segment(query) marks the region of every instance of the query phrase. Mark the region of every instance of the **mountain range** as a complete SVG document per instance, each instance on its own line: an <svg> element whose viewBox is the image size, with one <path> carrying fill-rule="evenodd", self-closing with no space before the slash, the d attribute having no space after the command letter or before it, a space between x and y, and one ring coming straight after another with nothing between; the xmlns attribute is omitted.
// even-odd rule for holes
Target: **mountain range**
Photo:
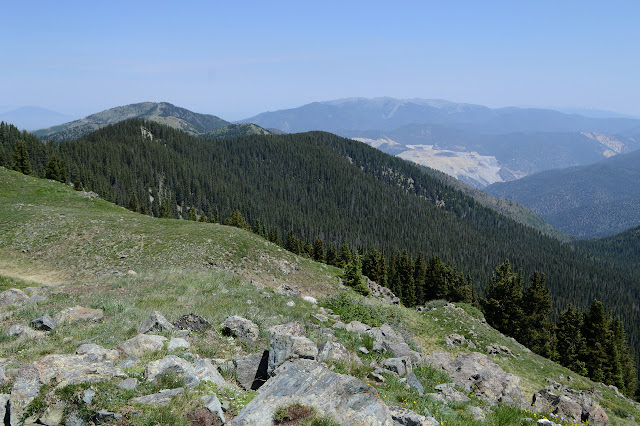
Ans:
<svg viewBox="0 0 640 426"><path fill-rule="evenodd" d="M76 117L70 115L57 112L41 107L28 106L7 110L0 112L0 120L6 123L10 123L23 130L29 131L51 126L70 121L75 119Z"/></svg>
<svg viewBox="0 0 640 426"><path fill-rule="evenodd" d="M32 133L43 140L58 141L76 139L102 127L129 119L138 118L160 123L186 132L190 134L206 137L214 137L235 136L249 134L269 134L270 132L255 125L243 124L233 124L213 115L196 113L165 102L158 103L150 102L143 102L114 108L90 115L82 119L35 131Z"/></svg>
<svg viewBox="0 0 640 426"><path fill-rule="evenodd" d="M442 171L480 188L492 183L512 180L543 170L589 164L604 158L640 148L640 120L625 118L595 118L541 109L511 107L494 109L477 105L456 103L440 100L379 98L351 98L339 100L313 103L292 109L264 113L241 121L255 123L263 127L273 127L290 132L323 130L359 140L389 153Z"/></svg>
<svg viewBox="0 0 640 426"><path fill-rule="evenodd" d="M544 171L512 182L497 183L485 188L488 193L524 204L536 212L557 229L584 238L610 236L640 224L640 149L627 154L622 154L590 165L557 170Z"/></svg>

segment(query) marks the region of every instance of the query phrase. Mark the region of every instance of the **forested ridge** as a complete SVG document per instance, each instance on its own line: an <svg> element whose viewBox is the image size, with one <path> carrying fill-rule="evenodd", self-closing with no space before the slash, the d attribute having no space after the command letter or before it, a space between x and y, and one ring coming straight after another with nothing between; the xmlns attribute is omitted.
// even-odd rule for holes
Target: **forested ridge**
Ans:
<svg viewBox="0 0 640 426"><path fill-rule="evenodd" d="M622 319L633 345L637 348L640 334L639 295L635 277L631 269L615 268L603 255L595 256L579 246L562 243L478 204L472 199L425 172L418 166L383 153L362 143L321 132L286 135L259 135L217 140L201 139L153 122L130 120L103 128L75 141L45 144L7 124L0 128L1 143L0 164L12 169L17 141L22 141L29 156L32 174L44 177L53 156L66 167L66 180L74 182L108 200L155 216L164 215L187 218L191 209L200 217L224 219L237 209L250 224L278 234L282 242L290 230L302 241L311 242L319 239L328 247L339 247L345 242L364 253L374 248L390 258L405 250L413 260L422 252L428 258L437 256L458 271L480 291L491 280L496 267L506 259L527 277L535 271L545 274L557 315L571 304L584 310L597 298Z"/></svg>

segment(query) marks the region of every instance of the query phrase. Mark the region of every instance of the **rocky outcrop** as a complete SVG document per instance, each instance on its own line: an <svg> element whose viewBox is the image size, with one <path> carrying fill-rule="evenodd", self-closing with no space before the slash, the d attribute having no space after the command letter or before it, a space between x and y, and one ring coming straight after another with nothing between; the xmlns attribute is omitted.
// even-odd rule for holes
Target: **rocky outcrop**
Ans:
<svg viewBox="0 0 640 426"><path fill-rule="evenodd" d="M396 357L408 357L412 363L419 363L422 358L420 353L411 349L402 336L394 331L388 324L383 324L382 326L370 329L366 333L374 338L374 351L389 351Z"/></svg>
<svg viewBox="0 0 640 426"><path fill-rule="evenodd" d="M31 321L31 324L34 329L42 331L51 331L55 329L56 325L56 321L48 315L44 315Z"/></svg>
<svg viewBox="0 0 640 426"><path fill-rule="evenodd" d="M0 293L0 306L17 305L27 302L29 300L29 296L23 291L15 288L11 288Z"/></svg>
<svg viewBox="0 0 640 426"><path fill-rule="evenodd" d="M174 326L158 311L154 311L149 317L142 322L138 330L138 334L143 334L148 333L154 331L170 331L174 329Z"/></svg>
<svg viewBox="0 0 640 426"><path fill-rule="evenodd" d="M169 355L159 360L150 362L146 366L144 375L147 380L151 381L156 380L159 376L167 374L173 374L183 379L186 387L195 387L200 383L200 379L198 378L193 365L186 360L173 355Z"/></svg>
<svg viewBox="0 0 640 426"><path fill-rule="evenodd" d="M608 415L595 399L602 396L599 392L592 390L577 391L553 382L551 385L535 393L533 396L531 405L534 411L543 412L548 412L578 422L588 422L589 424L604 425L608 423Z"/></svg>
<svg viewBox="0 0 640 426"><path fill-rule="evenodd" d="M269 351L268 364L267 371L269 375L273 374L276 368L286 361L292 359L298 359L300 358L314 360L318 354L318 348L309 338L287 335L277 335L272 338Z"/></svg>
<svg viewBox="0 0 640 426"><path fill-rule="evenodd" d="M232 336L249 343L255 343L259 336L259 329L257 325L251 321L239 316L235 315L227 318L225 320L222 324L222 331L223 335Z"/></svg>
<svg viewBox="0 0 640 426"><path fill-rule="evenodd" d="M114 361L119 358L120 354L117 350L108 350L101 346L96 344L92 344L84 344L80 346L76 349L75 353L79 355L86 355L95 360L107 360Z"/></svg>
<svg viewBox="0 0 640 426"><path fill-rule="evenodd" d="M16 324L11 326L8 330L6 334L9 336L16 336L23 337L29 339L36 339L45 337L47 335L42 331L38 331L31 328L27 326L19 324Z"/></svg>
<svg viewBox="0 0 640 426"><path fill-rule="evenodd" d="M237 383L245 390L256 390L262 386L269 377L268 370L269 351L264 351L261 353L254 353L242 358L234 359L233 362Z"/></svg>
<svg viewBox="0 0 640 426"><path fill-rule="evenodd" d="M318 346L318 351L317 360L324 362L328 361L333 362L348 362L351 360L351 356L349 352L342 344L337 342L328 341Z"/></svg>
<svg viewBox="0 0 640 426"><path fill-rule="evenodd" d="M164 406L168 405L173 397L183 392L184 388L181 387L173 389L165 389L153 394L143 396L130 399L133 402L149 405L153 405Z"/></svg>
<svg viewBox="0 0 640 426"><path fill-rule="evenodd" d="M37 395L42 385L50 383L53 379L59 385L86 383L94 383L120 377L126 377L123 371L114 366L112 362L103 360L98 361L86 355L47 355L39 361L29 364L21 368L13 385L10 398L11 414L11 424L17 424L24 410Z"/></svg>
<svg viewBox="0 0 640 426"><path fill-rule="evenodd" d="M435 367L443 369L451 378L454 383L468 392L473 392L479 398L490 404L504 403L521 407L525 405L519 377L505 372L486 355L475 352L457 355L453 360L450 354L439 351L427 356L424 361Z"/></svg>
<svg viewBox="0 0 640 426"><path fill-rule="evenodd" d="M301 337L306 337L306 332L304 326L297 322L287 322L289 323L273 326L268 328L268 332L269 332L271 336L278 335L289 335Z"/></svg>
<svg viewBox="0 0 640 426"><path fill-rule="evenodd" d="M162 350L164 347L164 342L168 340L167 338L163 336L142 334L138 334L138 335L126 341L117 347L116 348L122 355L139 357L147 353Z"/></svg>
<svg viewBox="0 0 640 426"><path fill-rule="evenodd" d="M296 403L313 407L319 412L333 417L342 425L393 425L390 412L379 396L374 388L353 377L332 372L324 365L312 360L300 359L293 361L287 361L274 372L274 377L268 380L262 388L260 394L242 409L232 424L236 426L269 426L273 424L273 414L277 408Z"/></svg>
<svg viewBox="0 0 640 426"><path fill-rule="evenodd" d="M380 285L373 281L368 279L367 285L370 291L371 296L375 297L387 304L392 305L400 305L400 299L388 288Z"/></svg>
<svg viewBox="0 0 640 426"><path fill-rule="evenodd" d="M439 426L441 424L435 418L431 417L426 417L416 413L406 408L397 406L390 406L389 409L395 426L427 426L431 425L435 426Z"/></svg>
<svg viewBox="0 0 640 426"><path fill-rule="evenodd" d="M183 330L187 330L199 332L210 328L211 325L206 319L199 315L194 313L190 313L182 316L173 324L176 329Z"/></svg>

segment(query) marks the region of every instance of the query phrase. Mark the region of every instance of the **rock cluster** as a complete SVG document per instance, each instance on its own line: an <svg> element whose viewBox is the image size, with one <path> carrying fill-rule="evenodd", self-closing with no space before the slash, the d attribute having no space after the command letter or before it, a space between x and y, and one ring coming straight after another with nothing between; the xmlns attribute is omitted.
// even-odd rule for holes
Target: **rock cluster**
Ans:
<svg viewBox="0 0 640 426"><path fill-rule="evenodd" d="M596 400L602 397L601 393L593 389L579 391L569 388L551 380L551 384L533 395L532 406L535 411L544 412L549 412L570 421L583 422L588 422L589 424L604 425L608 423L608 416Z"/></svg>

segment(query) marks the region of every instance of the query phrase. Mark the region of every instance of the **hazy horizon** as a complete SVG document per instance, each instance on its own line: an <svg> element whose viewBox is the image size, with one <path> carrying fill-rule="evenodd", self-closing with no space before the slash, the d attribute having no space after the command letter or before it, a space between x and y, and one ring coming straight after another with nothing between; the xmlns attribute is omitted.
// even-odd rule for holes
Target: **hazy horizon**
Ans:
<svg viewBox="0 0 640 426"><path fill-rule="evenodd" d="M72 1L60 3L11 2L3 7L7 20L0 30L2 38L9 41L0 60L0 104L10 107L36 106L79 117L118 106L147 101L165 101L197 112L213 114L230 121L247 118L262 112L293 108L312 102L353 97L380 97L438 99L496 107L525 105L554 109L592 108L640 117L640 89L635 74L640 58L634 55L640 36L635 20L640 4L621 1L606 2L584 1L519 3L504 1L443 3L439 2L324 2L320 5L284 1L231 3L193 2L178 7L170 2L110 2L99 9L87 8L85 3Z"/></svg>

